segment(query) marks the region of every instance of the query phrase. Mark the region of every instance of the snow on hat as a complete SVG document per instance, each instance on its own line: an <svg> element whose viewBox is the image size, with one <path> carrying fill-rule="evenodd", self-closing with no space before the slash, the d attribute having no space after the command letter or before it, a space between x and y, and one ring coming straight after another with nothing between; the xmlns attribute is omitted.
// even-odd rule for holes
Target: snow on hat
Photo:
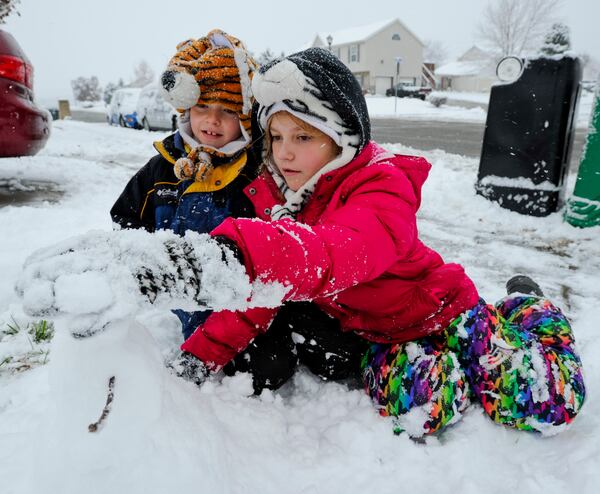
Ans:
<svg viewBox="0 0 600 494"><path fill-rule="evenodd" d="M252 89L255 99L260 105L257 116L260 126L265 130L269 119L274 113L284 110L298 117L330 136L343 150L342 154L347 163L370 141L370 123L366 102L359 83L349 69L335 56L329 51L322 48L310 48L284 58L275 60L260 68L252 82Z"/></svg>
<svg viewBox="0 0 600 494"><path fill-rule="evenodd" d="M244 129L250 134L251 121L250 117L252 105L251 80L257 65L240 40L220 30L212 30L205 37L180 43L177 47L177 52L171 59L161 77L161 83L165 99L178 110L187 110L200 103L205 104L218 103L236 112Z"/></svg>
<svg viewBox="0 0 600 494"><path fill-rule="evenodd" d="M296 192L287 190L284 182L279 176L273 175L286 197L286 204L272 208L271 218L294 217L311 195L317 181L324 174L341 167L350 162L366 145L370 139L370 123L366 102L359 83L349 69L335 56L329 51L321 48L311 48L271 62L261 67L252 80L252 92L259 106L256 120L265 131L270 117L280 111L286 111L301 119L327 135L342 149L341 153L324 167Z"/></svg>

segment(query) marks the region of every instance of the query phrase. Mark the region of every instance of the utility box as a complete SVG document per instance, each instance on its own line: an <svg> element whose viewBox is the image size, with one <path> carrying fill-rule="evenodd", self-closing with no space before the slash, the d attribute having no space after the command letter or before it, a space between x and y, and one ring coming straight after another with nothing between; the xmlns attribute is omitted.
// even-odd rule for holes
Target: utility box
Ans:
<svg viewBox="0 0 600 494"><path fill-rule="evenodd" d="M59 117L61 120L66 118L70 118L71 116L70 105L69 100L60 100L58 101L59 105Z"/></svg>
<svg viewBox="0 0 600 494"><path fill-rule="evenodd" d="M497 74L502 81L513 80L493 86L491 91L476 190L480 194L507 209L532 216L545 216L560 209L563 201L566 176L568 170L573 138L574 124L582 74L581 64L578 58L565 56L558 58L540 58L524 60L509 56L498 64Z"/></svg>

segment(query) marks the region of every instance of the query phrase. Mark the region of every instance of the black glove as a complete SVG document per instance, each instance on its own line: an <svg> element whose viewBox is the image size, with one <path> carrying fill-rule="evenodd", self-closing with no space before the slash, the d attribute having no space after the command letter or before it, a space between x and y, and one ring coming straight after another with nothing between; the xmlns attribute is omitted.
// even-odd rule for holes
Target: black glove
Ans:
<svg viewBox="0 0 600 494"><path fill-rule="evenodd" d="M166 241L164 246L169 258L171 270L164 271L142 267L136 274L141 294L146 296L150 303L154 303L159 292L166 294L182 290L175 290L179 286L183 291L182 295L192 300L200 300L200 295L202 267L195 257L193 246L186 242Z"/></svg>
<svg viewBox="0 0 600 494"><path fill-rule="evenodd" d="M173 370L176 375L199 386L205 381L209 374L209 370L203 362L190 353L186 352L180 352L175 358L166 365Z"/></svg>
<svg viewBox="0 0 600 494"><path fill-rule="evenodd" d="M171 293L177 291L178 286L183 289L183 296L188 299L201 301L200 293L201 287L202 264L197 260L193 246L186 241L178 239L178 241L166 241L164 246L170 260L170 271L159 271L143 266L136 274L140 291L147 298L150 303L154 303L158 293ZM236 260L243 266L243 257L241 251L233 241L224 236L217 236L212 239L221 247L221 258L223 263L227 263L227 251L231 252Z"/></svg>

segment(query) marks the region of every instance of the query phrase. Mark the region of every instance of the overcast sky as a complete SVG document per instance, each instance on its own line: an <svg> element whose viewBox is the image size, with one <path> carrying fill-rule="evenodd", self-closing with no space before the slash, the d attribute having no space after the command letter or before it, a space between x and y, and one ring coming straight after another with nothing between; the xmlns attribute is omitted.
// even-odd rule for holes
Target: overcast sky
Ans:
<svg viewBox="0 0 600 494"><path fill-rule="evenodd" d="M451 57L458 56L476 42L476 27L487 0L277 0L195 0L21 0L19 7L21 16L11 16L2 28L13 34L34 64L36 97L45 101L62 97L71 98L70 81L79 76L98 76L102 85L123 78L126 82L133 77L133 67L144 58L158 74L174 52L177 43L188 38L202 36L212 28L220 28L240 38L256 56L267 48L278 54L283 51L288 55L312 40L316 32L334 31L397 17L422 40L437 40L443 43ZM573 50L588 53L600 61L600 37L597 33L600 16L600 0L564 0L560 17L571 29Z"/></svg>

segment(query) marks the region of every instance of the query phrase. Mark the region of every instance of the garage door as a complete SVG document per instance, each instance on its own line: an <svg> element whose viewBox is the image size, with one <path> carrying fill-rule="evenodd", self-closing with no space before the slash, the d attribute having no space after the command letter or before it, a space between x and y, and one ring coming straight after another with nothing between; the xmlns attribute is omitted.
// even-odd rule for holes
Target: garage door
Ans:
<svg viewBox="0 0 600 494"><path fill-rule="evenodd" d="M375 93L378 94L385 95L386 90L392 87L392 77L388 77L378 76L376 77L375 78Z"/></svg>

